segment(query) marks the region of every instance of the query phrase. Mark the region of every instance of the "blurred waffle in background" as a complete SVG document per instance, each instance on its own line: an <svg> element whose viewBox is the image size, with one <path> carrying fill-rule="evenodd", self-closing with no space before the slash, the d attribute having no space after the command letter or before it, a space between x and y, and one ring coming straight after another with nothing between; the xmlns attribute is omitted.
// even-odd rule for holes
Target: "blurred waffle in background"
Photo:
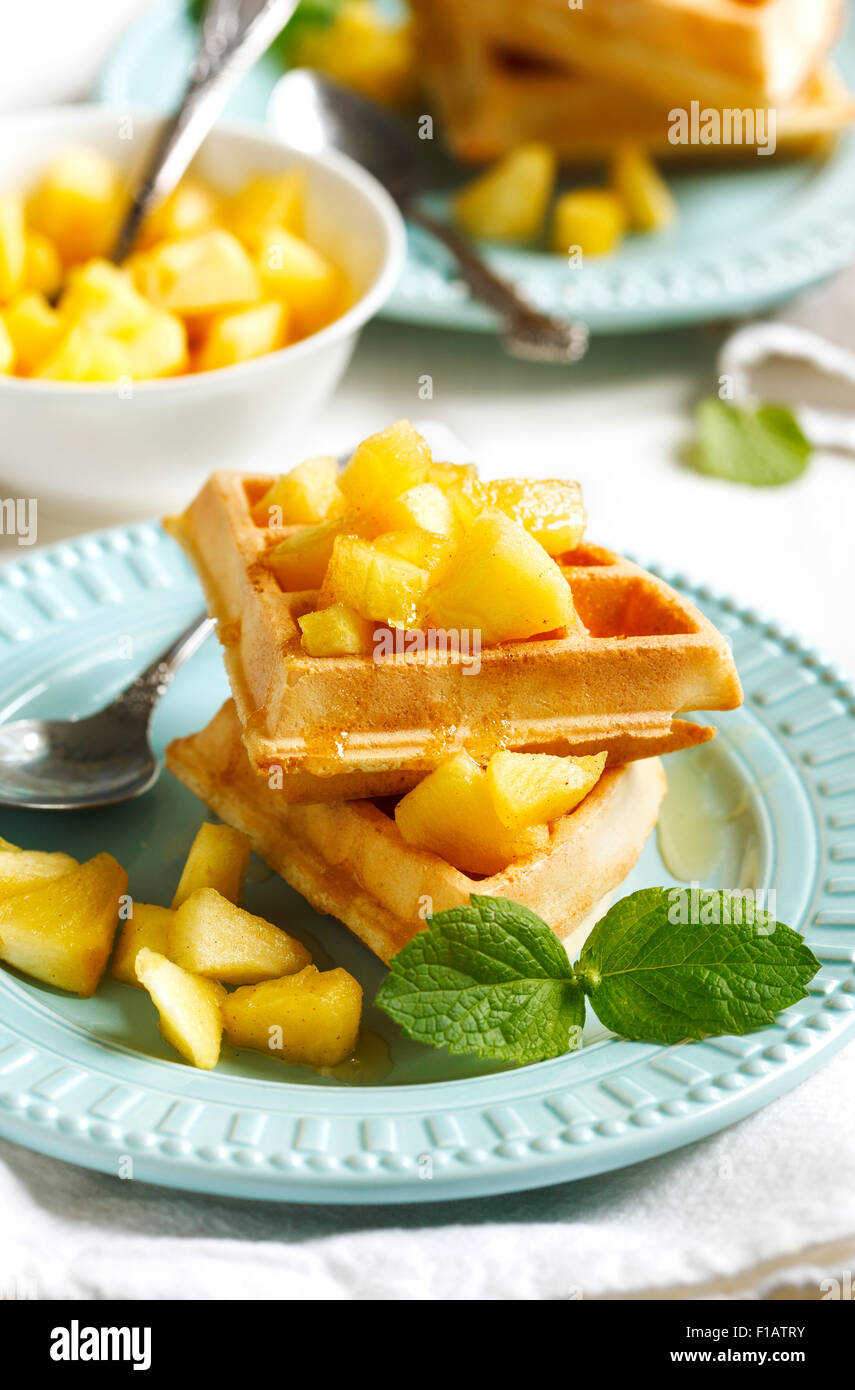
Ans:
<svg viewBox="0 0 855 1390"><path fill-rule="evenodd" d="M527 141L544 141L566 162L602 159L627 139L642 141L654 150L693 155L752 153L751 145L672 145L668 138L670 112L698 101L702 107L776 108L778 149L788 153L812 153L852 121L854 107L849 92L827 59L843 17L842 0L588 0L577 10L562 0L530 0L523 6L512 0L412 0L420 78L439 106L445 138L459 158L470 162L494 158Z"/></svg>

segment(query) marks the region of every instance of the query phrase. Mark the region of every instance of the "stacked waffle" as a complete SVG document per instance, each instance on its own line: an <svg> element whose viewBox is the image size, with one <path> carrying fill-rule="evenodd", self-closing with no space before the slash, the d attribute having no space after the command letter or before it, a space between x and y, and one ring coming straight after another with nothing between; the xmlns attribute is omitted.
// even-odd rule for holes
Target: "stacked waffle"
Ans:
<svg viewBox="0 0 855 1390"><path fill-rule="evenodd" d="M690 710L733 708L742 697L728 645L704 617L661 580L605 549L583 542L584 517L572 484L481 484L474 470L434 462L416 430L403 422L363 443L341 477L348 501L327 475L332 460L311 460L303 479L327 471L323 508L309 521L303 493L291 517L286 512L295 490L269 477L216 473L183 515L166 522L196 566L218 629L233 697L203 732L171 744L169 768L224 820L248 834L262 857L319 910L336 915L385 961L423 925L425 913L466 903L472 891L516 899L533 909L563 937L583 930L597 906L628 874L655 823L665 784L659 757L709 739L713 729L675 716ZM591 787L575 807L539 826L509 859L437 850L437 841L420 843L403 808L442 768L459 767L462 749L476 776L499 750L548 755L513 767L582 771ZM521 586L527 605L514 594L516 545L531 573ZM360 506L367 460L373 470L371 506ZM405 620L395 585L407 584L411 607ZM456 613L479 617L478 630L448 621ZM376 479L388 479L389 496L378 501ZM426 593L413 602L416 581Z"/></svg>
<svg viewBox="0 0 855 1390"><path fill-rule="evenodd" d="M418 27L424 82L438 103L449 143L460 158L477 161L492 158L531 140L550 144L569 162L607 157L618 144L635 139L669 154L739 153L731 143L675 144L668 137L675 108L775 112L778 148L791 154L820 148L853 119L851 95L827 59L844 12L842 0L588 0L577 5L551 0L412 0Z"/></svg>

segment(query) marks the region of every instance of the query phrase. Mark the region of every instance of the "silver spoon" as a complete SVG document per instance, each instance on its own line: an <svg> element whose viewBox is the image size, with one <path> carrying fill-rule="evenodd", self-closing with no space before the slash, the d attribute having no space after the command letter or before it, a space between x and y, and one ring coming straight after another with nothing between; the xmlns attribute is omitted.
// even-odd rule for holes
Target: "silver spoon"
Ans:
<svg viewBox="0 0 855 1390"><path fill-rule="evenodd" d="M108 706L92 716L67 720L26 719L0 726L0 805L45 810L68 810L112 805L140 795L154 783L161 768L149 744L149 727L156 704L178 670L200 647L215 625L206 615L200 615L139 677Z"/></svg>
<svg viewBox="0 0 855 1390"><path fill-rule="evenodd" d="M208 0L201 25L199 46L185 94L176 113L168 120L155 146L126 215L113 252L113 260L120 264L133 248L143 220L149 208L164 200L175 188L240 79L280 33L297 8L298 0Z"/></svg>
<svg viewBox="0 0 855 1390"><path fill-rule="evenodd" d="M470 241L447 222L426 212L415 199L430 185L430 156L413 123L413 129L378 105L318 73L303 69L288 73L279 80L271 96L269 114L274 127L294 147L312 155L332 146L358 161L386 187L410 221L426 229L451 251L471 292L500 314L503 344L516 358L568 364L582 359L588 347L587 325L550 316L531 305L513 284L494 272L484 261Z"/></svg>

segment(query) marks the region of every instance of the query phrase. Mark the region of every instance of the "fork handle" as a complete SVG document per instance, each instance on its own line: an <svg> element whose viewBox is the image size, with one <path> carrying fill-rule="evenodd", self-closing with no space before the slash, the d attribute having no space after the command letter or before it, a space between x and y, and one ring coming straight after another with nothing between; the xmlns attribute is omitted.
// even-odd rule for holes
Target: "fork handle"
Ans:
<svg viewBox="0 0 855 1390"><path fill-rule="evenodd" d="M503 337L506 348L514 355L531 360L577 362L584 356L588 345L587 327L583 323L560 320L539 310L522 295L514 284L491 269L471 242L448 222L431 214L413 202L407 202L406 217L439 240L454 255L463 278L475 296L499 313L503 322Z"/></svg>
<svg viewBox="0 0 855 1390"><path fill-rule="evenodd" d="M299 0L209 0L202 24L199 47L181 104L162 130L129 207L114 248L112 259L120 264L132 250L147 210L167 197L182 177L240 78L263 53L293 15Z"/></svg>
<svg viewBox="0 0 855 1390"><path fill-rule="evenodd" d="M114 706L136 719L143 719L147 724L158 701L170 684L180 667L199 649L215 626L214 621L203 612L186 628L164 652L152 662L114 702Z"/></svg>

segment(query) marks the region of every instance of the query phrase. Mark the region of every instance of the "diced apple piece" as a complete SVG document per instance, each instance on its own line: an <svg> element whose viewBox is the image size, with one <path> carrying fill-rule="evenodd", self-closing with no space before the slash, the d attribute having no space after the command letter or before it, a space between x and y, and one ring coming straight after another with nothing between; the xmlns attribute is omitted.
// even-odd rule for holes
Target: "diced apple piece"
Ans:
<svg viewBox="0 0 855 1390"><path fill-rule="evenodd" d="M302 634L302 647L310 656L332 656L354 654L370 654L373 648L375 625L362 617L354 610L342 604L334 604L315 612L307 613L298 619Z"/></svg>
<svg viewBox="0 0 855 1390"><path fill-rule="evenodd" d="M224 225L252 250L258 250L264 233L269 229L280 227L297 236L303 236L303 211L306 183L306 176L303 170L295 169L278 174L254 176L239 192L224 200L220 214Z"/></svg>
<svg viewBox="0 0 855 1390"><path fill-rule="evenodd" d="M196 236L162 243L150 251L133 258L133 277L139 292L158 307L180 315L191 315L222 312L244 307L261 299L261 286L255 266L241 243L230 233L219 228Z"/></svg>
<svg viewBox="0 0 855 1390"><path fill-rule="evenodd" d="M39 293L51 298L59 289L62 281L63 269L61 260L57 251L50 239L39 232L27 231L25 241L25 254L22 291Z"/></svg>
<svg viewBox="0 0 855 1390"><path fill-rule="evenodd" d="M345 499L338 485L339 472L337 461L333 456L317 456L303 461L285 474L279 476L252 510L252 518L258 526L315 524L338 517L344 511Z"/></svg>
<svg viewBox="0 0 855 1390"><path fill-rule="evenodd" d="M303 944L272 924L237 907L212 888L201 888L192 894L175 912L168 939L168 956L186 970L226 983L240 985L276 978L300 970L311 961L311 954Z"/></svg>
<svg viewBox="0 0 855 1390"><path fill-rule="evenodd" d="M148 379L175 375L184 371L188 363L187 333L182 320L176 316L164 311L151 309L147 320L139 329L124 340L129 374L136 379Z"/></svg>
<svg viewBox="0 0 855 1390"><path fill-rule="evenodd" d="M287 304L294 338L300 339L320 330L340 315L345 307L346 288L342 272L315 247L282 227L267 228L262 232L256 262L265 296L282 299Z"/></svg>
<svg viewBox="0 0 855 1390"><path fill-rule="evenodd" d="M41 294L29 293L12 300L3 313L2 317L14 348L16 370L26 376L33 371L55 347L65 331L65 327L61 318Z"/></svg>
<svg viewBox="0 0 855 1390"><path fill-rule="evenodd" d="M491 875L502 871L511 862L543 851L548 844L549 833L545 825L528 827L517 832L509 831L500 821L493 804L486 773L468 753L462 751L446 759L398 802L394 819L404 840L413 845L431 851L464 872Z"/></svg>
<svg viewBox="0 0 855 1390"><path fill-rule="evenodd" d="M215 316L193 361L196 371L206 371L226 367L258 357L284 346L288 335L288 309L281 301L269 300L242 310Z"/></svg>
<svg viewBox="0 0 855 1390"><path fill-rule="evenodd" d="M418 529L446 537L451 536L456 528L455 514L447 496L436 483L428 482L417 485L384 504L373 518L380 533Z"/></svg>
<svg viewBox="0 0 855 1390"><path fill-rule="evenodd" d="M359 445L341 474L339 484L349 502L361 511L371 513L379 511L385 503L423 482L431 462L430 450L426 442L407 420L401 419L386 429L367 438Z"/></svg>
<svg viewBox="0 0 855 1390"><path fill-rule="evenodd" d="M145 219L137 243L139 250L147 249L163 241L178 239L198 234L208 230L215 225L217 210L217 199L213 192L199 181L191 177L185 177L171 194L149 213Z"/></svg>
<svg viewBox="0 0 855 1390"><path fill-rule="evenodd" d="M342 968L322 972L311 965L282 979L237 989L223 1003L223 1017L226 1034L232 1045L260 1050L289 1064L316 1067L337 1065L353 1053L357 1043L361 1018L362 990L358 982Z"/></svg>
<svg viewBox="0 0 855 1390"><path fill-rule="evenodd" d="M19 292L22 286L26 256L26 238L23 198L17 193L2 193L0 197L0 302L7 301Z"/></svg>
<svg viewBox="0 0 855 1390"><path fill-rule="evenodd" d="M478 482L478 475L477 468L472 464L455 464L443 462L432 462L429 466L426 480L435 484L445 490L452 487L464 487Z"/></svg>
<svg viewBox="0 0 855 1390"><path fill-rule="evenodd" d="M586 517L580 484L572 481L525 479L505 479L485 484L488 507L502 511L524 527L543 547L553 557L567 553L579 545L585 530Z"/></svg>
<svg viewBox="0 0 855 1390"><path fill-rule="evenodd" d="M320 588L330 561L336 539L342 534L342 524L338 519L312 527L308 527L286 538L267 554L266 563L276 577L285 592L297 592Z"/></svg>
<svg viewBox="0 0 855 1390"><path fill-rule="evenodd" d="M290 66L307 67L327 74L336 81L361 93L373 101L396 107L407 106L416 94L416 62L412 22L396 22L371 0L344 0L329 16L318 6L318 19L313 23L307 13L307 22L296 29L289 48Z"/></svg>
<svg viewBox="0 0 855 1390"><path fill-rule="evenodd" d="M578 757L570 756L562 757L545 754L530 754L501 751L491 757L486 770L487 781L494 808L500 821L509 831L517 833L529 826L550 823L569 813L587 796L601 776L606 762L606 753Z"/></svg>
<svg viewBox="0 0 855 1390"><path fill-rule="evenodd" d="M585 256L607 255L619 245L626 231L627 217L622 200L611 190L593 187L577 189L563 194L556 200L551 237L552 250L566 255L578 249Z"/></svg>
<svg viewBox="0 0 855 1390"><path fill-rule="evenodd" d="M111 968L111 976L118 981L138 987L140 983L136 971L137 954L145 948L163 955L167 954L169 930L175 913L169 909L155 905L133 902L133 915L125 920L118 935Z"/></svg>
<svg viewBox="0 0 855 1390"><path fill-rule="evenodd" d="M117 336L132 335L147 323L151 315L151 307L135 288L130 277L126 272L103 260L93 260L70 272L67 285L58 304L58 312L69 324L84 323L97 332Z"/></svg>
<svg viewBox="0 0 855 1390"><path fill-rule="evenodd" d="M129 374L129 362L126 345L81 323L70 328L60 340L54 351L43 360L33 374L37 378L73 382L114 382Z"/></svg>
<svg viewBox="0 0 855 1390"><path fill-rule="evenodd" d="M373 544L377 549L404 559L421 569L429 571L450 557L454 549L454 542L450 538L419 530L407 530L385 533L375 538Z"/></svg>
<svg viewBox="0 0 855 1390"><path fill-rule="evenodd" d="M401 627L420 627L424 609L424 596L429 578L428 572L397 556L381 550L368 541L352 536L338 536L335 541L330 562L321 587L319 607L339 603L353 609L364 618Z"/></svg>
<svg viewBox="0 0 855 1390"><path fill-rule="evenodd" d="M160 1031L165 1041L177 1051L193 1066L209 1071L215 1067L219 1058L223 1026L221 1007L227 996L225 989L214 981L197 977L174 964L162 954L144 947L136 956L136 970L139 983L150 995L158 1011Z"/></svg>
<svg viewBox="0 0 855 1390"><path fill-rule="evenodd" d="M619 147L612 164L612 183L627 212L630 227L643 232L662 230L672 225L677 215L676 204L668 186L654 163L641 147L631 145Z"/></svg>
<svg viewBox="0 0 855 1390"><path fill-rule="evenodd" d="M66 265L85 261L93 257L108 256L115 240L126 199L118 174L111 162L93 149L80 148L66 150L53 161L36 191L29 208L31 224L50 239Z"/></svg>
<svg viewBox="0 0 855 1390"><path fill-rule="evenodd" d="M230 826L205 822L201 825L194 838L171 905L174 910L180 907L193 893L202 888L212 888L235 905L239 906L251 852L251 842L246 835Z"/></svg>
<svg viewBox="0 0 855 1390"><path fill-rule="evenodd" d="M0 899L5 899L30 890L41 884L66 874L78 866L78 861L62 852L24 851L11 846L7 847L0 846Z"/></svg>
<svg viewBox="0 0 855 1390"><path fill-rule="evenodd" d="M11 374L15 365L15 352L12 340L2 316L0 316L0 374Z"/></svg>
<svg viewBox="0 0 855 1390"><path fill-rule="evenodd" d="M558 565L521 525L498 511L477 517L447 563L435 570L427 596L427 608L432 622L439 627L481 632L481 642L488 645L511 640L518 640L577 625L571 590Z"/></svg>
<svg viewBox="0 0 855 1390"><path fill-rule="evenodd" d="M127 891L127 874L110 854L100 854L93 859L48 882L0 902L0 960L45 983L88 998L96 991L110 955L118 920L119 900Z"/></svg>
<svg viewBox="0 0 855 1390"><path fill-rule="evenodd" d="M556 159L553 151L545 145L533 143L514 149L455 196L453 208L457 222L471 236L492 240L531 241L540 234L555 182Z"/></svg>

